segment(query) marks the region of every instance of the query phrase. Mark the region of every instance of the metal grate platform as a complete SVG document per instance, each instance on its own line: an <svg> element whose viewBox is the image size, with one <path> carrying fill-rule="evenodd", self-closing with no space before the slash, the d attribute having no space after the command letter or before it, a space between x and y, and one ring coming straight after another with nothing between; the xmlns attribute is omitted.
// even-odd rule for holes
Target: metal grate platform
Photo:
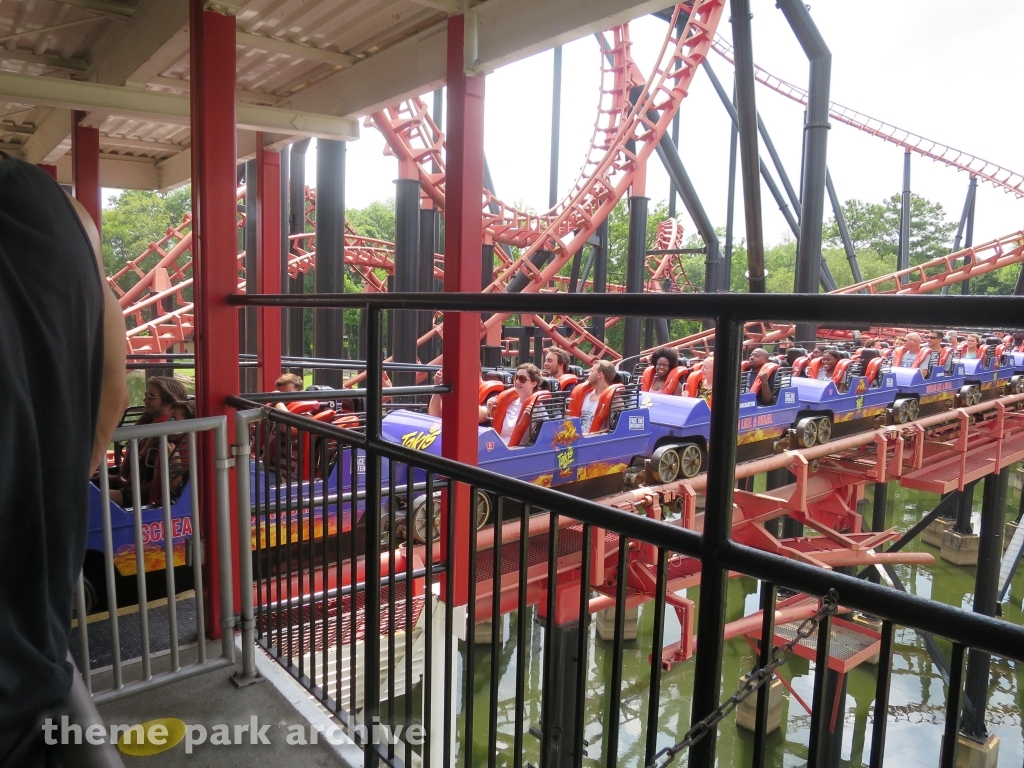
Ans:
<svg viewBox="0 0 1024 768"><path fill-rule="evenodd" d="M833 619L831 623L829 668L844 674L878 653L880 648L880 634L870 629L842 619ZM776 626L773 644L777 647L794 639L801 621ZM813 635L795 646L794 653L802 658L814 661L817 651L817 636ZM760 639L760 631L749 636Z"/></svg>

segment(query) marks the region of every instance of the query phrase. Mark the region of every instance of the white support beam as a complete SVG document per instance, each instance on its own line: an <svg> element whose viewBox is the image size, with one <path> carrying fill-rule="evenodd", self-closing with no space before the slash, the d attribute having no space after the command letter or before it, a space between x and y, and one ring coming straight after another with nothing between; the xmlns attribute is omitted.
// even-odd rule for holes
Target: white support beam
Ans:
<svg viewBox="0 0 1024 768"><path fill-rule="evenodd" d="M187 149L177 154L156 164L157 180L156 189L162 193L181 186L189 181L191 176L191 150ZM257 146L255 132L246 130L238 130L236 134L236 159L239 163L255 158ZM278 148L294 140L294 137L288 137L264 134L264 145L274 148Z"/></svg>
<svg viewBox="0 0 1024 768"><path fill-rule="evenodd" d="M236 99L242 102L274 105L282 98L273 94L236 88ZM156 76L148 79L148 84L169 87L186 94L190 92L190 81L186 80L161 76ZM141 84L128 83L133 87L145 87Z"/></svg>
<svg viewBox="0 0 1024 768"><path fill-rule="evenodd" d="M98 52L87 74L89 80L108 85L123 85L134 78L135 73L141 68L188 23L188 0L142 0L130 21L104 50Z"/></svg>
<svg viewBox="0 0 1024 768"><path fill-rule="evenodd" d="M664 8L666 0L517 0L513 2L489 0L471 9L478 19L477 70L489 71L539 52ZM398 44L362 60L283 101L281 105L300 110L313 108L329 114L364 115L406 97L424 92L443 83L446 72L446 25L442 23Z"/></svg>
<svg viewBox="0 0 1024 768"><path fill-rule="evenodd" d="M273 53L282 53L294 58L299 58L345 67L352 65L358 59L348 54L300 44L285 40L263 36L241 31L236 31L236 44Z"/></svg>
<svg viewBox="0 0 1024 768"><path fill-rule="evenodd" d="M117 158L109 155L101 154L99 164L99 179L101 187L111 188L152 190L157 188L159 177L156 164L151 160L140 158ZM57 181L62 184L72 184L71 160L70 155L66 155L57 162Z"/></svg>
<svg viewBox="0 0 1024 768"><path fill-rule="evenodd" d="M60 4L79 7L105 15L114 18L126 19L131 18L133 11L131 7L120 3L110 2L103 0L54 0Z"/></svg>
<svg viewBox="0 0 1024 768"><path fill-rule="evenodd" d="M31 138L26 142L22 157L26 161L35 164L55 162L63 152L54 157L53 153L70 134L72 126L72 115L70 111L65 109L52 110L40 123Z"/></svg>
<svg viewBox="0 0 1024 768"><path fill-rule="evenodd" d="M459 11L458 0L411 0L414 4L451 14L455 14Z"/></svg>
<svg viewBox="0 0 1024 768"><path fill-rule="evenodd" d="M44 54L38 55L28 51L17 49L10 50L6 49L0 49L0 60L8 60L19 61L31 64L40 64L50 67L75 72L85 72L89 65L85 60L77 58L62 58L57 56Z"/></svg>
<svg viewBox="0 0 1024 768"><path fill-rule="evenodd" d="M167 124L188 126L190 122L190 104L189 97L129 88L0 72L0 99L55 108L91 111L97 110L124 117L133 117ZM346 140L359 138L359 121L353 118L240 103L236 105L236 125L249 130Z"/></svg>

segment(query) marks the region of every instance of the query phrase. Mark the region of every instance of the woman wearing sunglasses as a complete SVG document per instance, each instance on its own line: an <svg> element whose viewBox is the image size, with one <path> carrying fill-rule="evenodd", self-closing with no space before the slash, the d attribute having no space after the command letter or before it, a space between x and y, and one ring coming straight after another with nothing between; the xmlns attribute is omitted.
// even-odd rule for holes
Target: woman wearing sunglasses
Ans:
<svg viewBox="0 0 1024 768"><path fill-rule="evenodd" d="M537 401L528 406L527 404L536 392L541 381L541 372L535 365L527 363L517 367L512 390L508 390L497 397L489 399L487 403L487 414L493 426L503 441L508 445L516 430L524 407L532 408L534 413L545 407ZM510 393L514 391L515 397Z"/></svg>

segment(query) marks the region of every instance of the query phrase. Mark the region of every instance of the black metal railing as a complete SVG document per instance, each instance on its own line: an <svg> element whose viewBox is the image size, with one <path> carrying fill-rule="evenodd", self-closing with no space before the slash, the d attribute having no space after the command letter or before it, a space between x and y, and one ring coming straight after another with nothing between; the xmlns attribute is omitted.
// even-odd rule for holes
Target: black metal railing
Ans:
<svg viewBox="0 0 1024 768"><path fill-rule="evenodd" d="M941 766L952 767L962 699L961 682L965 648L1024 661L1024 629L990 617L955 608L839 573L826 571L731 541L743 322L749 319L840 325L872 323L924 327L948 326L952 301L943 297L727 295L646 295L642 307L629 296L561 295L394 294L372 296L235 296L236 305L365 308L368 356L365 435L268 409L253 440L277 430L276 441L298 441L298 451L317 451L326 477L331 456L351 452L350 468L366 457L361 493L339 487L337 506L363 498L362 530L336 534L365 552L363 575L340 543L334 544L336 573L350 569L350 585L337 587L338 609L357 621L354 594L363 595L364 614L362 711L316 678L291 651L295 633L306 632L301 621L286 638L280 623L280 586L276 605L257 596L257 624L276 614L275 635L265 630L260 640L361 739L368 759L409 766L415 751L429 765L511 764L518 767L536 757L541 766L582 766L594 722L586 675L570 676L559 665L574 652L579 670L587 669L589 633L585 629L597 593L615 610L610 669L600 704L601 763L620 765L619 729L625 611L636 591L625 575L640 562L653 584L654 630L649 648L651 663L643 754L630 758L639 765L654 764L660 743L658 721L667 583L690 564L700 576L696 658L692 676L691 724L713 718L723 698L722 670L728 572L760 578L765 620L762 637L771 637L777 586L821 597L833 588L846 608L868 612L882 621L870 766L882 766L895 624L936 635L954 643ZM616 509L384 441L381 429L382 311L401 308L467 312L512 312L714 318L716 364L703 533ZM359 730L359 725L386 721L395 727L395 697L379 686L382 643L391 662L397 634L387 621L396 611L394 559L417 551L410 516L422 476L426 538L432 533L435 488L440 486L439 547L421 545L426 563L404 562L406 584L424 574L426 595L437 594L444 630L425 651L420 718L433 739L431 746L394 745ZM460 655L456 632L463 625L472 633L484 612L515 616L517 661L510 744L505 744L499 721L502 694L498 657L506 643L496 621L486 651L488 690L482 725L473 702L480 649L467 637ZM1020 327L1022 302L1009 296L956 298L955 318L964 326ZM829 618L820 623L808 757L809 766L824 765L825 700ZM492 532L457 531L452 523L456 504L485 493L494 499ZM542 683L523 677L529 661L528 616L534 602L544 609ZM767 688L759 690L753 765L764 764ZM715 762L716 738L714 733L690 746L689 765L712 767ZM557 627L572 623L571 596L563 601L558 587L573 583L581 583L574 615L581 629L567 640ZM305 568L301 525L298 544L286 543L283 560L291 567ZM303 515L299 480L289 480L285 513ZM257 520L282 498L265 483L263 507L255 503ZM531 686L541 697L540 719L526 720ZM456 558L456 538L470 536L469 563ZM594 583L593 575L614 560L612 584ZM308 611L310 637L327 636L314 611ZM331 588L323 581L308 591L326 602ZM476 731L487 729L486 749L474 750ZM416 717L408 687L401 715ZM307 447L301 434L324 440L322 449ZM402 537L399 510L404 492L407 510ZM348 657L353 677L359 672L355 648ZM301 617L303 581L295 584ZM460 591L468 596L463 607L452 604ZM232 398L232 406L253 407L255 403ZM762 643L762 665L772 644Z"/></svg>

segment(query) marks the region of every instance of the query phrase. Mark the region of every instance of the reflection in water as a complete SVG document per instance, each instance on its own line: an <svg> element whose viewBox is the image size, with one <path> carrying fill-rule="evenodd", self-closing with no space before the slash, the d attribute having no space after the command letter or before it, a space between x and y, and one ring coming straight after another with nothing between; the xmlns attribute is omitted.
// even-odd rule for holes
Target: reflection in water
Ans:
<svg viewBox="0 0 1024 768"><path fill-rule="evenodd" d="M612 643L599 640L591 623L591 644L587 667L586 741L585 767L607 764L604 749L608 728L608 703L613 696L620 702L618 766L643 768L650 671L648 656L652 638L653 608L641 607L637 641L625 642L621 691L605 691L611 677ZM919 636L913 629L896 629L885 758L886 764L907 768L933 768L938 764L946 701L945 683ZM1022 764L1021 664L993 657L986 721L990 732L1000 737L1000 765ZM841 717L843 731L841 765L866 765L870 753L876 668L865 664L851 671ZM932 566L897 566L897 572L909 591L921 596L971 610L975 568L953 566L938 558L938 550L917 540L907 550L929 552L937 557ZM515 614L503 618L500 669L497 765L511 767L514 729L518 618ZM671 745L688 729L693 676L692 660L662 673L658 749ZM766 763L774 768L787 768L806 764L810 717L792 695L785 693L781 729L768 737ZM526 620L530 651L527 656L523 763L539 764L538 741L528 730L540 728L544 628L531 611ZM487 764L490 656L483 644L476 651L474 765ZM939 502L935 495L902 489L893 484L889 490L888 525L905 532ZM719 766L749 766L752 756L752 735L736 726L733 714L721 725L717 751ZM723 690L727 696L734 689L740 676L755 666L756 654L742 638L725 644L723 667ZM755 579L741 578L730 581L727 620L734 620L757 609L759 584ZM793 656L780 670L800 699L811 702L814 664ZM1018 571L1003 610L1003 619L1023 625L1024 579ZM679 640L680 628L673 612L669 611L665 629L665 644ZM1015 518L1020 494L1011 488L1007 502L1007 519ZM975 494L975 531L982 493ZM937 641L948 659L950 643ZM686 596L698 601L697 588Z"/></svg>

